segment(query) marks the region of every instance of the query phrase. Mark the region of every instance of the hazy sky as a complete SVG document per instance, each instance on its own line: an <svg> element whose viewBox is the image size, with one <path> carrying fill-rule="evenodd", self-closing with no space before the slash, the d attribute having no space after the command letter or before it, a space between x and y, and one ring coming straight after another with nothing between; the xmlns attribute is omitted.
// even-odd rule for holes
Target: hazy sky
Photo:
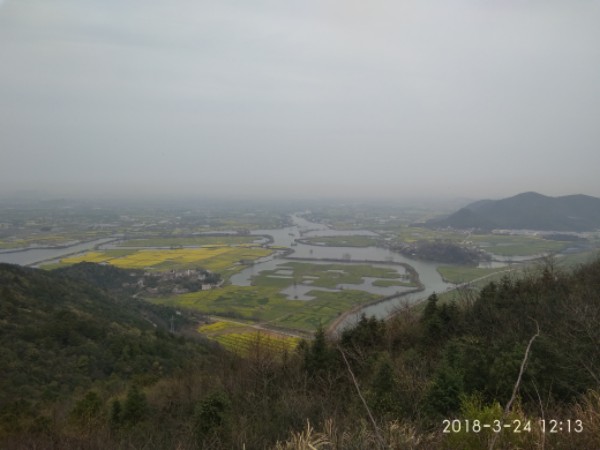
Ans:
<svg viewBox="0 0 600 450"><path fill-rule="evenodd" d="M129 193L151 191L262 194L270 190L278 195L345 195L502 197L531 189L549 195L580 193L600 196L600 2L596 0L301 0L218 0L0 0L0 186L4 192L29 187L78 191L124 189Z"/></svg>

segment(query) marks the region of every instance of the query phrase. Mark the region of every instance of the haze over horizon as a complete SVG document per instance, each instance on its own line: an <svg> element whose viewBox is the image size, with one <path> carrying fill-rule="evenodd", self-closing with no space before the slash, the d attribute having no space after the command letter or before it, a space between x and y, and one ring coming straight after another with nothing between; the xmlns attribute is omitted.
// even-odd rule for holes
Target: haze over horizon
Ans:
<svg viewBox="0 0 600 450"><path fill-rule="evenodd" d="M263 196L280 198L306 196L412 198L440 197L501 198L529 190L554 196L580 193L600 197L597 170L600 160L600 3L581 1L478 2L474 0L372 1L310 0L298 3L261 0L254 2L130 1L0 0L0 190L3 194L25 190L78 195L168 195L202 193L208 196Z"/></svg>

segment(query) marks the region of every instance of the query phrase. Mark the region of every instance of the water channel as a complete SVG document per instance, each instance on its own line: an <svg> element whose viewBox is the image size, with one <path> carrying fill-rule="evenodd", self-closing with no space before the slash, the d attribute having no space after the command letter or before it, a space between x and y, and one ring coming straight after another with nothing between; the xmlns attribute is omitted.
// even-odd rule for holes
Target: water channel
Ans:
<svg viewBox="0 0 600 450"><path fill-rule="evenodd" d="M115 241L116 238L102 238L69 246L49 248L31 248L23 250L13 251L8 251L0 253L0 263L6 263L27 266L34 266L42 262L54 260L70 255L85 252L93 249L100 245Z"/></svg>

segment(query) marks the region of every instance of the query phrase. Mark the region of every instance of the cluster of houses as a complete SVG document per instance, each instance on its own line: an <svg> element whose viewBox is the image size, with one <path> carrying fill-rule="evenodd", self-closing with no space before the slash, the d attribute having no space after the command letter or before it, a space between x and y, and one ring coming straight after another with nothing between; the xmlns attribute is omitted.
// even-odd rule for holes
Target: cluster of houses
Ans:
<svg viewBox="0 0 600 450"><path fill-rule="evenodd" d="M223 281L220 275L203 269L185 269L183 270L173 270L157 272L145 272L143 276L137 280L135 284L138 289L143 292L152 295L158 295L167 293L178 294L182 294L190 292L203 291L209 290L221 285Z"/></svg>

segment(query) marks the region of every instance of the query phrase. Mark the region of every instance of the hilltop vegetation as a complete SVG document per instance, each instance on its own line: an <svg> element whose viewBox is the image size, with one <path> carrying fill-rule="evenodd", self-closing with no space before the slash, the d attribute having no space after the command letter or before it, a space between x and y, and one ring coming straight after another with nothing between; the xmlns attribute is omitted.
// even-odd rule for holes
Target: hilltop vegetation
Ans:
<svg viewBox="0 0 600 450"><path fill-rule="evenodd" d="M476 433L464 431L465 420L495 421L503 418L502 408L510 401L523 362L524 370L517 389L517 399L505 420L529 423L530 432L500 432L496 448L549 449L597 448L600 441L600 398L598 380L600 369L600 333L597 324L600 313L600 260L567 274L549 266L535 276L488 284L477 297L444 305L431 295L421 314L408 307L386 322L365 318L334 341L318 331L313 340L300 343L297 350L280 350L257 339L245 346L244 359L157 330L141 317L147 306L109 296L106 291L64 275L4 265L0 266L1 293L2 384L0 446L13 449L45 448L49 442L61 449L147 448L214 449L247 448L303 448L297 442L307 441L322 449L377 448L488 448L494 434L489 428ZM541 434L538 418L569 420L578 431ZM443 419L462 419L462 431L444 434Z"/></svg>

